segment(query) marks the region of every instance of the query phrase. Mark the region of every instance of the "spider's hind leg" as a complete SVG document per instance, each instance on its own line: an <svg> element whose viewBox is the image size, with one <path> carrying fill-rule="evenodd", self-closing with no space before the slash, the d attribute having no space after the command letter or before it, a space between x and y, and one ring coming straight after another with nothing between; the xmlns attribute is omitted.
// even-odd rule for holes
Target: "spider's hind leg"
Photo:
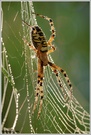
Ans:
<svg viewBox="0 0 91 135"><path fill-rule="evenodd" d="M53 21L52 20L52 19L46 16L35 13L31 13L41 17L42 18L43 18L49 21L49 22L51 29L51 33L52 33L48 41L48 44L51 45L51 44L54 39L56 35L56 33Z"/></svg>
<svg viewBox="0 0 91 135"><path fill-rule="evenodd" d="M30 48L31 49L36 53L37 53L37 51L34 46L29 43L26 39L22 38L22 40L23 40L25 44L27 44Z"/></svg>

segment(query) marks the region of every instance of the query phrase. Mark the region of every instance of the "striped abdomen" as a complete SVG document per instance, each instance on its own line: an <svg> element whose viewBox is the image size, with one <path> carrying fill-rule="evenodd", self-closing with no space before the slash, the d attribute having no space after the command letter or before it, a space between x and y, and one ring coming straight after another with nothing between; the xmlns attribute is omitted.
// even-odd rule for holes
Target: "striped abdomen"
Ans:
<svg viewBox="0 0 91 135"><path fill-rule="evenodd" d="M42 52L47 52L48 50L48 48L46 38L43 32L39 26L33 26L32 29L31 33L32 41L33 44L36 49L41 51Z"/></svg>

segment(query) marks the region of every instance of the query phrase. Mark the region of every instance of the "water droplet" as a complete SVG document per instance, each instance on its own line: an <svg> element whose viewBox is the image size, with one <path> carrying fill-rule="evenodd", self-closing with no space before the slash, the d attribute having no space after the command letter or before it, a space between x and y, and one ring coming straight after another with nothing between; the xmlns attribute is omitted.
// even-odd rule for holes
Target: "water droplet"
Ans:
<svg viewBox="0 0 91 135"><path fill-rule="evenodd" d="M31 57L33 59L36 57L35 54L32 54Z"/></svg>
<svg viewBox="0 0 91 135"><path fill-rule="evenodd" d="M10 64L7 65L10 67Z"/></svg>

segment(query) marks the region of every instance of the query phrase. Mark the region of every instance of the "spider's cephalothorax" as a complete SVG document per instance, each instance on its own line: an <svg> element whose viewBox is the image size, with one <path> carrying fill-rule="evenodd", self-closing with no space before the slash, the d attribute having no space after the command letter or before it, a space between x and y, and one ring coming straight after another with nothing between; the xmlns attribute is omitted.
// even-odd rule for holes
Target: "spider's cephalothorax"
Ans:
<svg viewBox="0 0 91 135"><path fill-rule="evenodd" d="M67 74L66 73L64 70L53 63L49 61L48 56L48 54L52 53L53 51L54 53L55 48L52 44L53 41L56 34L54 26L52 19L47 17L48 16L44 16L39 14L34 13L32 14L36 14L36 15L41 17L49 21L51 29L52 34L51 35L48 41L47 41L45 36L42 30L38 25L30 27L31 28L31 32L32 44L29 43L25 40L27 39L23 39L25 43L27 43L30 48L34 50L37 55L38 59L38 71L37 84L35 94L35 100L33 109L33 113L36 108L36 107L38 100L39 95L40 97L40 104L38 113L38 117L39 117L41 112L43 101L43 95L44 97L43 90L43 76L44 78L43 71L43 67L49 65L54 73L55 73L57 80L58 83L61 88L63 87L61 83L61 82L58 72L59 70L64 76L66 81L69 86L70 90L70 99L72 99L72 86ZM62 89L64 97L64 98L66 97L66 93ZM29 26L31 26L26 23L26 22L22 21ZM48 49L48 47L51 47L51 49Z"/></svg>

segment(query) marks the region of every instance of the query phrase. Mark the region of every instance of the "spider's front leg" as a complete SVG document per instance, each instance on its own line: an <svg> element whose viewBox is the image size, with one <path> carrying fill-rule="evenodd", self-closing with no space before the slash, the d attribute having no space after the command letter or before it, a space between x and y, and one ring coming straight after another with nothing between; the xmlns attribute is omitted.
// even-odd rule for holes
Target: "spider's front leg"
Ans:
<svg viewBox="0 0 91 135"><path fill-rule="evenodd" d="M61 80L58 74L58 71L60 71L64 75L65 79L69 87L70 87L70 91L69 91L69 98L70 98L70 100L72 100L72 95L73 95L72 85L71 83L70 80L65 70L65 71L61 68L53 63L52 63L50 61L48 63L55 74L58 82L58 81L59 85L62 88L63 94L65 99L66 98L66 94L65 91L63 90L63 87L61 83ZM57 71L57 70L59 70Z"/></svg>
<svg viewBox="0 0 91 135"><path fill-rule="evenodd" d="M43 63L39 58L38 61L38 74L37 85L35 93L35 100L33 110L32 114L33 112L34 114L34 111L36 108L38 102L38 98L40 95L40 102L39 106L38 117L39 117L41 112L43 101L43 95L44 97L43 88Z"/></svg>
<svg viewBox="0 0 91 135"><path fill-rule="evenodd" d="M40 95L40 103L39 107L38 116L39 117L41 112L43 101L43 95L44 97L43 90L43 63L38 57L38 73L37 84L35 92L35 100L33 109L32 113L33 115L35 108L36 110L36 106L38 102L38 98ZM30 48L30 49L34 50L37 55L37 49L32 45L28 42L27 41L26 39L23 39L24 43L28 45Z"/></svg>

